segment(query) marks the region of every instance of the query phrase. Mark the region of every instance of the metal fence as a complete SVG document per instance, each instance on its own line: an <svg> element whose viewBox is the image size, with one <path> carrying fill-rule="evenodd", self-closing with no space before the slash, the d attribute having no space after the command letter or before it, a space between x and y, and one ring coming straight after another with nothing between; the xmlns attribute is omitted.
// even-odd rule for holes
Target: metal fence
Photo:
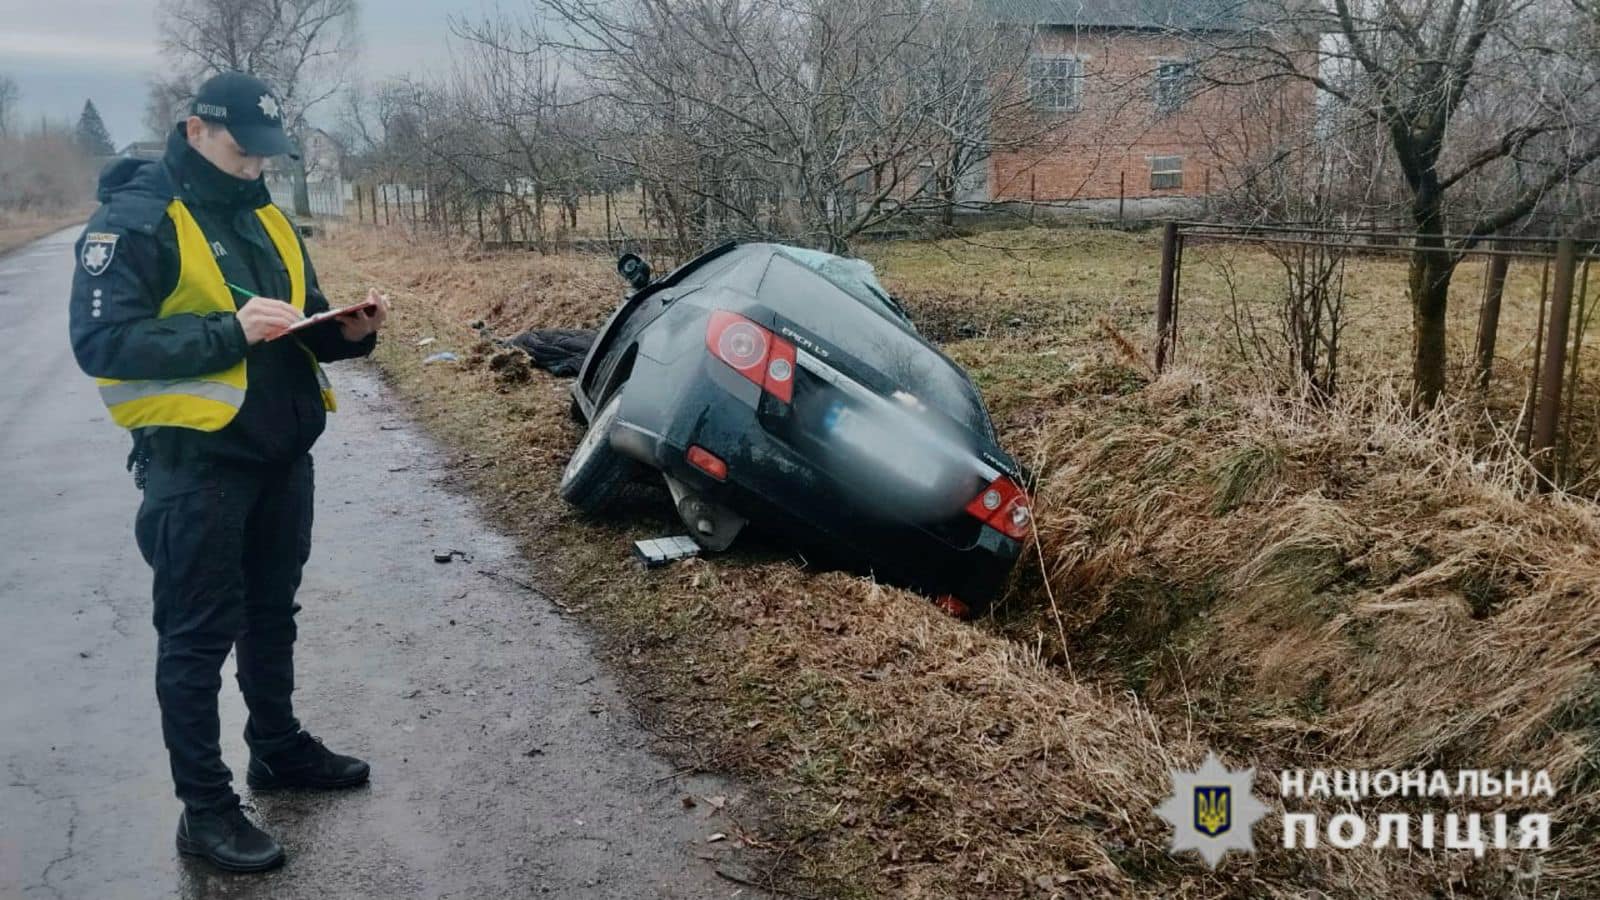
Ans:
<svg viewBox="0 0 1600 900"><path fill-rule="evenodd" d="M552 193L536 194L531 184L508 183L500 190L461 191L428 184L382 183L357 183L351 186L347 215L358 222L381 227L397 227L474 239L485 249L590 250L615 250L625 245L640 252L664 251L671 243L672 236L663 223L649 216L635 188L575 197Z"/></svg>
<svg viewBox="0 0 1600 900"><path fill-rule="evenodd" d="M1519 378L1515 414L1501 424L1514 435L1522 454L1534 465L1540 490L1584 484L1587 494L1600 492L1594 483L1600 470L1600 421L1582 421L1576 409L1584 371L1585 338L1599 305L1588 297L1591 267L1600 257L1600 241L1562 237L1433 235L1428 239L1444 246L1423 245L1421 234L1401 231L1322 228L1298 225L1249 225L1176 221L1165 226L1155 318L1154 367L1158 373L1168 369L1179 349L1185 249L1200 244L1229 244L1273 250L1288 261L1292 279L1295 253L1303 272L1308 255L1319 254L1338 263L1374 256L1409 258L1418 253L1455 254L1457 274L1472 263L1485 266L1474 344L1471 384L1486 394L1493 382ZM1501 335L1502 302L1511 265L1533 265L1540 272L1532 357L1523 365L1504 366L1497 354ZM1580 428L1587 442L1578 446Z"/></svg>
<svg viewBox="0 0 1600 900"><path fill-rule="evenodd" d="M347 214L347 203L348 188L343 180L335 177L306 182L306 189L310 215L320 218L344 218ZM291 175L268 175L266 183L274 203L284 210L294 210L296 206L294 198L294 181Z"/></svg>

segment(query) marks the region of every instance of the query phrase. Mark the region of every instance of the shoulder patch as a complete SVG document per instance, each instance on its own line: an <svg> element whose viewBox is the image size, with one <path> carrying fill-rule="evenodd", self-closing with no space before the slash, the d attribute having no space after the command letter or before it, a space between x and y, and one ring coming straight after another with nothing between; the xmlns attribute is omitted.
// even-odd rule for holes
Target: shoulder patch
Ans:
<svg viewBox="0 0 1600 900"><path fill-rule="evenodd" d="M120 234L105 232L90 232L85 234L80 260L85 271L92 276L99 276L109 267L114 255Z"/></svg>

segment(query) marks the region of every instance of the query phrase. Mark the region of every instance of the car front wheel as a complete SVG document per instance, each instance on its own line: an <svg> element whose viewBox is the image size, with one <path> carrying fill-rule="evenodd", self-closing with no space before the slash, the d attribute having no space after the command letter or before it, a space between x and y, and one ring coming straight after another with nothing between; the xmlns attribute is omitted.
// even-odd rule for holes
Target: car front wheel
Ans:
<svg viewBox="0 0 1600 900"><path fill-rule="evenodd" d="M564 500L586 514L597 514L613 499L629 476L629 461L610 446L610 432L618 417L622 396L621 389L614 392L606 404L594 417L563 472L558 492Z"/></svg>

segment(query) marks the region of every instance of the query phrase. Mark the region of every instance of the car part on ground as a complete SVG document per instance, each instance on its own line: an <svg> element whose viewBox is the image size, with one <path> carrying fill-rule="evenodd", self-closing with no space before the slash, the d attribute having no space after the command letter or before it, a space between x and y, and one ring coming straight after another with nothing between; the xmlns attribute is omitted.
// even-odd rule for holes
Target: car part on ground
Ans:
<svg viewBox="0 0 1600 900"><path fill-rule="evenodd" d="M671 537L634 541L635 556L646 569L658 568L674 562L698 556L703 548L689 536L676 536Z"/></svg>

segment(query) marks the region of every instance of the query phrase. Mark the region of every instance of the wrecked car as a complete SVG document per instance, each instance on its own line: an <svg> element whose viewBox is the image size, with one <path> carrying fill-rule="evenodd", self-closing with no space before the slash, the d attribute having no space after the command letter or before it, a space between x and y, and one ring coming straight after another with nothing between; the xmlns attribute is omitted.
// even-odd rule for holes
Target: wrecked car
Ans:
<svg viewBox="0 0 1600 900"><path fill-rule="evenodd" d="M805 545L825 548L881 578L938 596L952 595L973 612L996 598L1032 530L1032 513L1023 470L998 444L988 411L968 375L922 336L865 262L773 243L728 243L656 279L638 256L624 256L617 268L633 288L599 333L573 386L573 412L589 425L563 473L559 493L585 513L599 513L625 483L643 473L660 473L693 540L709 551L725 550L749 524Z"/></svg>

